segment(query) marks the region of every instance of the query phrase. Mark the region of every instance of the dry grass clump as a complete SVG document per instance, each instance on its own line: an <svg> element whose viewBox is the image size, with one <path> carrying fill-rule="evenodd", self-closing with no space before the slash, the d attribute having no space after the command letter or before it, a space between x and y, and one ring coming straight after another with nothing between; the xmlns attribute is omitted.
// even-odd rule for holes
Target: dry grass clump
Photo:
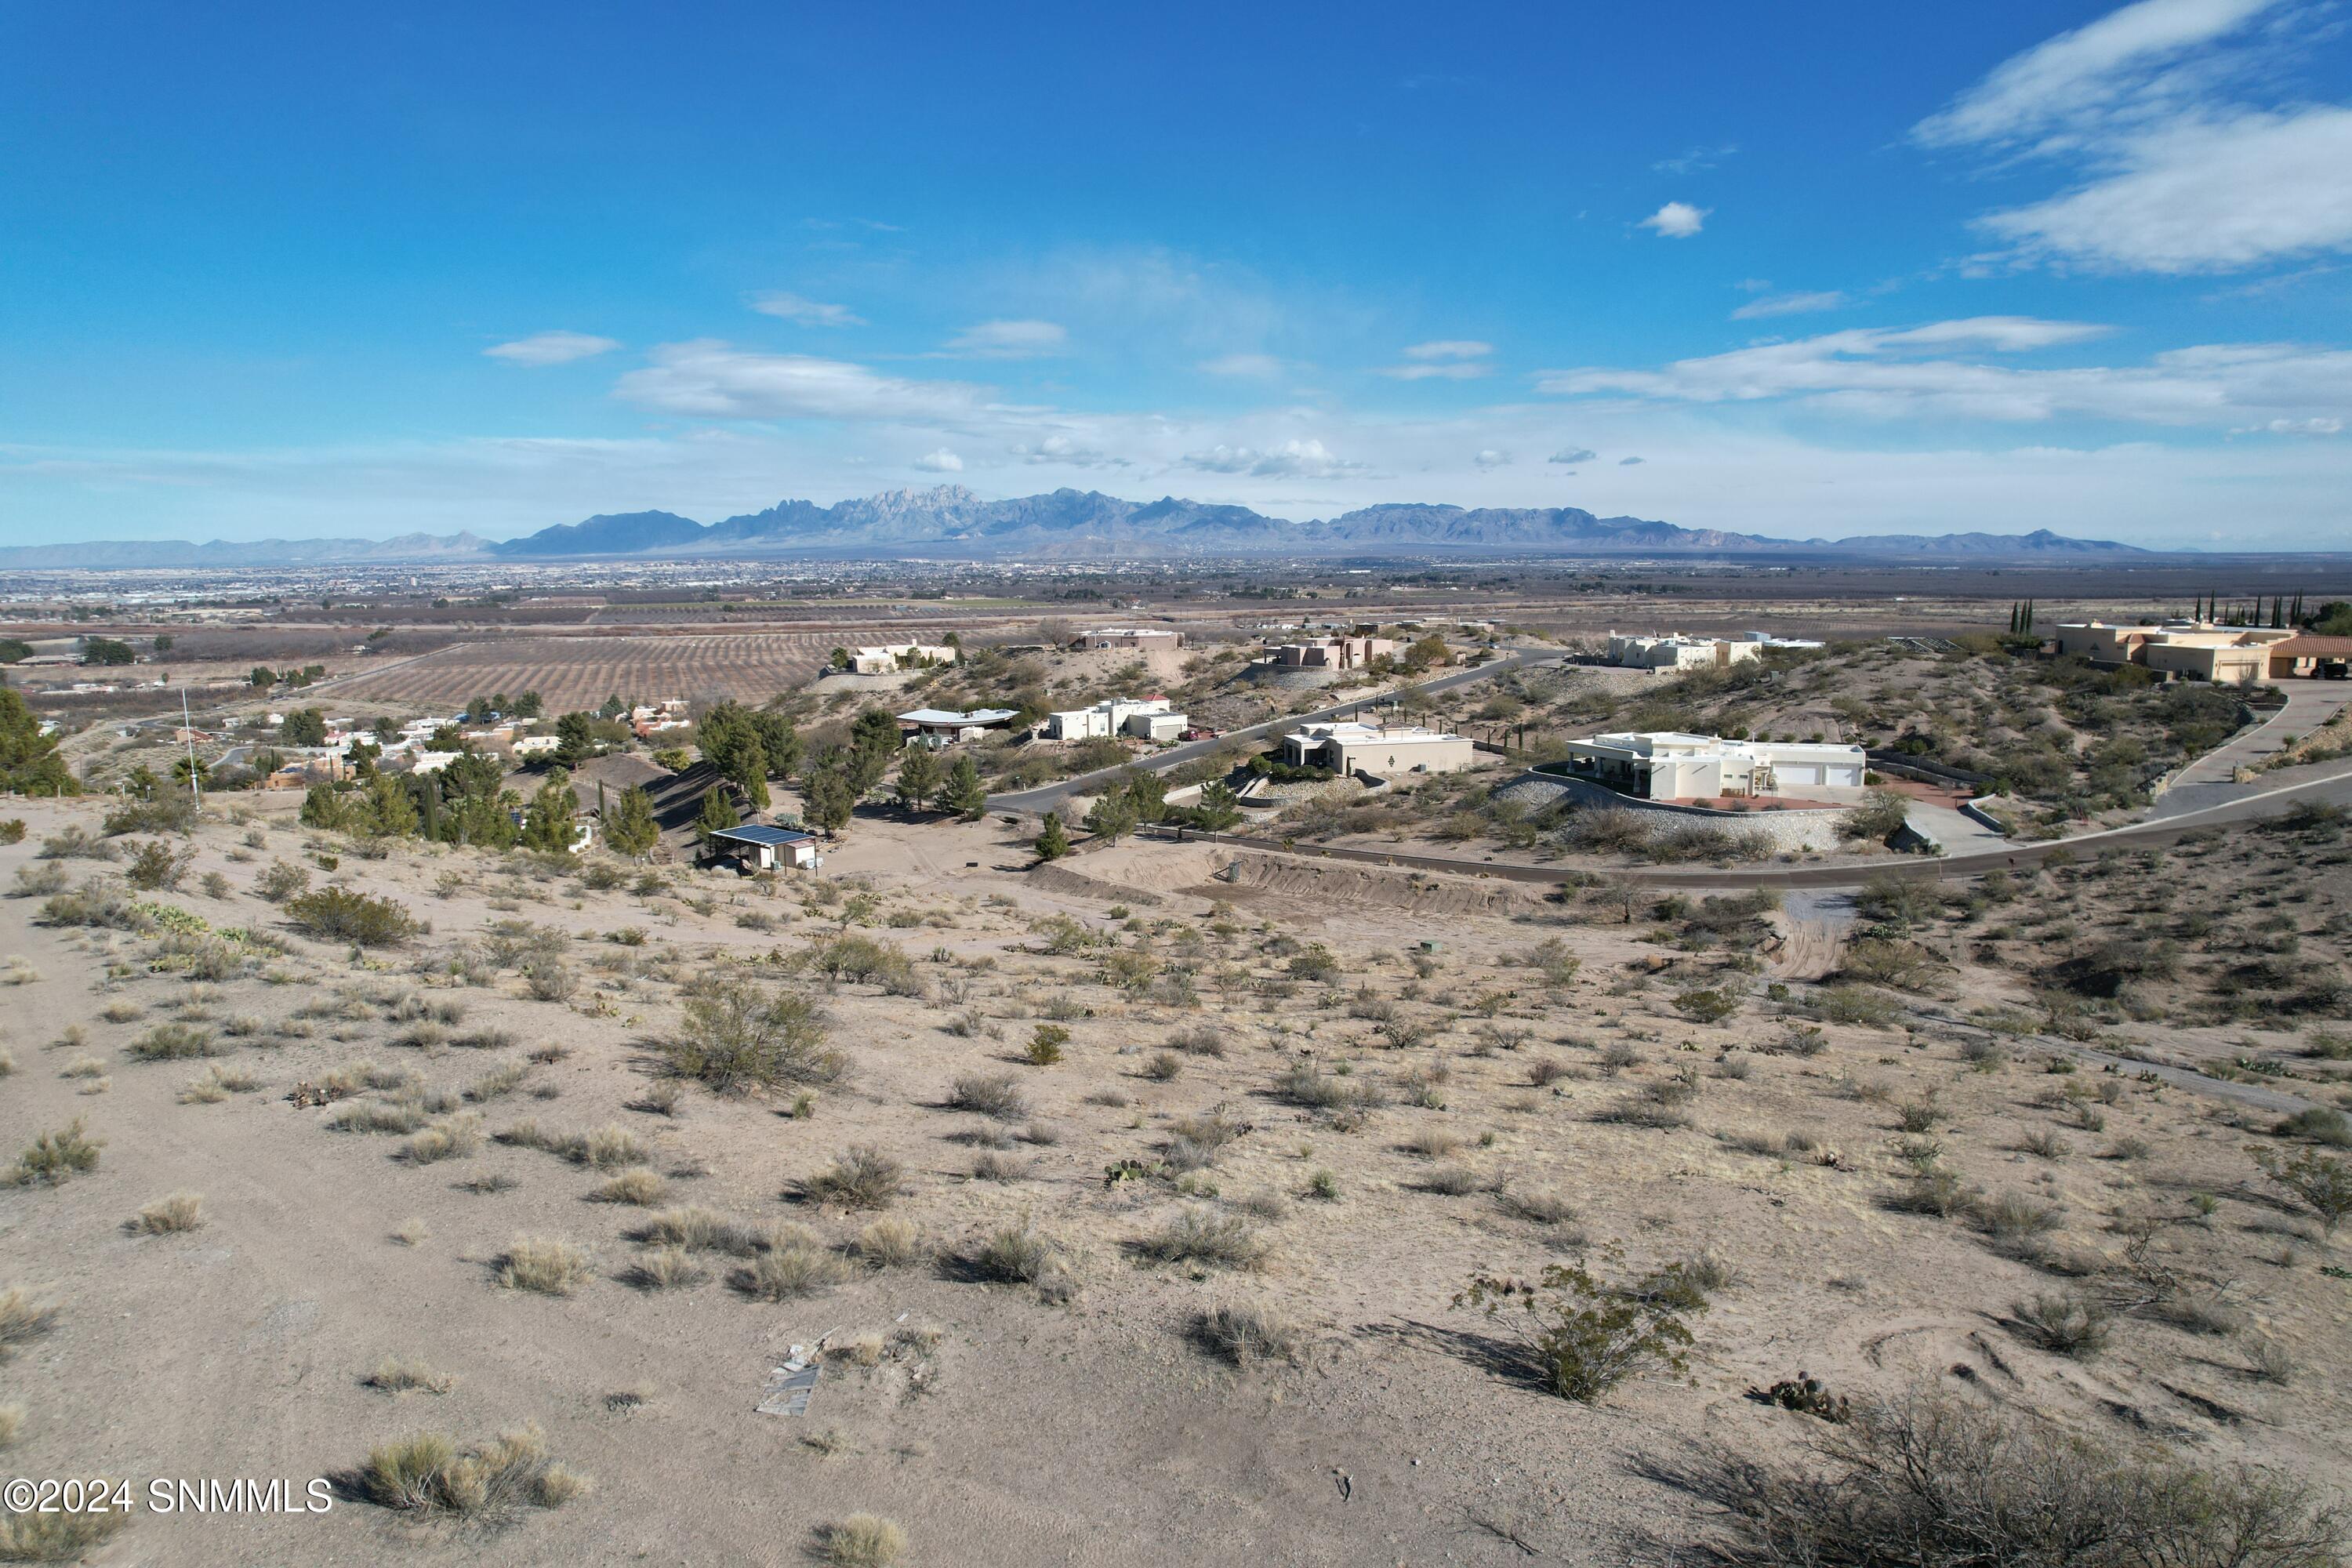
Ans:
<svg viewBox="0 0 2352 1568"><path fill-rule="evenodd" d="M583 1133L556 1133L541 1127L535 1121L524 1120L496 1134L497 1141L513 1146L536 1149L602 1172L650 1163L651 1155L633 1132L611 1123Z"/></svg>
<svg viewBox="0 0 2352 1568"><path fill-rule="evenodd" d="M919 1231L910 1221L887 1216L866 1225L852 1245L856 1257L875 1268L908 1267L917 1261L922 1251Z"/></svg>
<svg viewBox="0 0 2352 1568"><path fill-rule="evenodd" d="M76 1563L81 1561L128 1524L131 1516L126 1510L92 1511L86 1510L0 1514L0 1563Z"/></svg>
<svg viewBox="0 0 2352 1568"><path fill-rule="evenodd" d="M640 1289L652 1290L688 1288L709 1279L710 1271L690 1252L677 1246L663 1246L651 1248L635 1258L622 1273L624 1282Z"/></svg>
<svg viewBox="0 0 2352 1568"><path fill-rule="evenodd" d="M812 1200L855 1209L880 1209L888 1207L906 1188L906 1175L904 1164L871 1146L852 1146L826 1169L803 1182L802 1192Z"/></svg>
<svg viewBox="0 0 2352 1568"><path fill-rule="evenodd" d="M413 1132L425 1125L428 1118L419 1106L405 1103L394 1104L363 1101L343 1106L327 1119L326 1125L332 1130L366 1133L404 1134Z"/></svg>
<svg viewBox="0 0 2352 1568"><path fill-rule="evenodd" d="M204 1076L192 1080L179 1091L178 1101L184 1104L205 1104L221 1102L234 1093L247 1092L260 1087L258 1079L247 1072L214 1064Z"/></svg>
<svg viewBox="0 0 2352 1568"><path fill-rule="evenodd" d="M798 1300L820 1294L849 1279L849 1266L803 1227L780 1227L766 1249L758 1254L748 1268L738 1269L730 1280L735 1289L754 1299L771 1301Z"/></svg>
<svg viewBox="0 0 2352 1568"><path fill-rule="evenodd" d="M1023 1121L1029 1113L1029 1104L1021 1086L1010 1075L965 1074L955 1079L945 1100L950 1109L971 1112L1003 1121Z"/></svg>
<svg viewBox="0 0 2352 1568"><path fill-rule="evenodd" d="M621 1173L602 1184L589 1194L592 1201L646 1206L663 1201L667 1193L667 1182L660 1174L649 1169L640 1167Z"/></svg>
<svg viewBox="0 0 2352 1568"><path fill-rule="evenodd" d="M388 1355L379 1362L363 1382L364 1385L385 1393L397 1394L419 1392L438 1395L447 1393L456 1381L454 1377L438 1372L422 1361Z"/></svg>
<svg viewBox="0 0 2352 1568"><path fill-rule="evenodd" d="M106 1069L105 1061L94 1056L84 1056L69 1061L59 1072L58 1077L68 1079L93 1079L104 1076Z"/></svg>
<svg viewBox="0 0 2352 1568"><path fill-rule="evenodd" d="M592 1276L591 1256L583 1248L559 1238L518 1235L499 1260L496 1281L503 1288L565 1297Z"/></svg>
<svg viewBox="0 0 2352 1568"><path fill-rule="evenodd" d="M975 1158L971 1174L973 1180L995 1183L1012 1183L1024 1179L1030 1171L1028 1162L991 1152L984 1152Z"/></svg>
<svg viewBox="0 0 2352 1568"><path fill-rule="evenodd" d="M1573 1204L1555 1189L1519 1189L1507 1187L1498 1194L1498 1203L1507 1214L1537 1225L1552 1226L1574 1222L1579 1212Z"/></svg>
<svg viewBox="0 0 2352 1568"><path fill-rule="evenodd" d="M1192 1321L1190 1336L1203 1349L1243 1369L1266 1361L1297 1364L1302 1358L1306 1336L1286 1316L1266 1304L1226 1301L1203 1310Z"/></svg>
<svg viewBox="0 0 2352 1568"><path fill-rule="evenodd" d="M1818 1424L1810 1465L1780 1465L1719 1445L1643 1463L1649 1474L1717 1509L1729 1534L1712 1556L1759 1568L1858 1568L1894 1562L1938 1568L1983 1563L2239 1564L2246 1568L2325 1568L2339 1562L2351 1518L2310 1483L2250 1467L2203 1471L2171 1458L2147 1457L2070 1435L2036 1417L1972 1405L1942 1392L1921 1391L1898 1400L1856 1405L1845 1424Z"/></svg>
<svg viewBox="0 0 2352 1568"><path fill-rule="evenodd" d="M1418 1184L1422 1190L1440 1195L1454 1196L1465 1196L1479 1190L1485 1183L1475 1170L1468 1166L1457 1163L1439 1167L1430 1172Z"/></svg>
<svg viewBox="0 0 2352 1568"><path fill-rule="evenodd" d="M204 1223L201 1194L182 1191L168 1195L143 1207L137 1215L125 1223L125 1229L135 1235L156 1236L184 1233L200 1227Z"/></svg>
<svg viewBox="0 0 2352 1568"><path fill-rule="evenodd" d="M37 1300L31 1291L22 1287L11 1287L0 1291L0 1363L12 1358L19 1347L51 1332L57 1325L58 1308Z"/></svg>
<svg viewBox="0 0 2352 1568"><path fill-rule="evenodd" d="M0 1451L5 1451L14 1446L24 1426L26 1413L24 1405L16 1402L0 1403Z"/></svg>
<svg viewBox="0 0 2352 1568"><path fill-rule="evenodd" d="M427 1164L447 1159L469 1157L479 1151L481 1141L478 1118L469 1114L452 1117L411 1137L403 1147L402 1155L412 1164Z"/></svg>
<svg viewBox="0 0 2352 1568"><path fill-rule="evenodd" d="M766 1238L756 1227L729 1218L700 1205L682 1205L653 1213L633 1236L635 1239L652 1245L675 1247L689 1251L718 1251L739 1257L749 1257L761 1246Z"/></svg>
<svg viewBox="0 0 2352 1568"><path fill-rule="evenodd" d="M967 1255L965 1262L971 1273L982 1279L1034 1285L1048 1300L1066 1300L1076 1289L1067 1264L1058 1246L1037 1233L1026 1219L992 1232Z"/></svg>
<svg viewBox="0 0 2352 1568"><path fill-rule="evenodd" d="M20 1155L5 1179L5 1185L61 1184L74 1175L87 1173L97 1167L103 1141L87 1136L82 1121L79 1117L63 1128L40 1133Z"/></svg>
<svg viewBox="0 0 2352 1568"><path fill-rule="evenodd" d="M1402 1146L1406 1152L1426 1159L1436 1160L1449 1157L1460 1151L1465 1142L1461 1136L1448 1129L1433 1128L1423 1130L1408 1138Z"/></svg>
<svg viewBox="0 0 2352 1568"><path fill-rule="evenodd" d="M887 1568L900 1559L908 1545L906 1531L896 1522L874 1514L857 1513L824 1526L819 1531L818 1553L820 1560L835 1568Z"/></svg>
<svg viewBox="0 0 2352 1568"><path fill-rule="evenodd" d="M352 1489L376 1505L401 1511L480 1521L499 1520L525 1505L553 1510L585 1491L586 1479L548 1459L544 1439L534 1426L506 1432L460 1453L452 1439L441 1434L425 1433L375 1448L351 1482Z"/></svg>
<svg viewBox="0 0 2352 1568"><path fill-rule="evenodd" d="M1160 1231L1132 1243L1132 1249L1141 1257L1160 1262L1176 1263L1189 1262L1253 1269L1264 1262L1267 1249L1265 1239L1242 1215L1218 1213L1203 1208L1187 1207Z"/></svg>
<svg viewBox="0 0 2352 1568"><path fill-rule="evenodd" d="M404 1221L391 1232L392 1238L402 1245L413 1247L420 1246L430 1237L429 1228L421 1218L412 1217Z"/></svg>
<svg viewBox="0 0 2352 1568"><path fill-rule="evenodd" d="M2010 1326L2021 1337L2044 1350L2069 1357L2088 1358L2103 1349L2108 1337L2111 1314L2106 1305L2094 1299L2071 1293L2043 1292L2012 1304Z"/></svg>
<svg viewBox="0 0 2352 1568"><path fill-rule="evenodd" d="M126 1047L128 1053L138 1059L150 1061L196 1058L219 1054L213 1031L184 1023L166 1023L154 1026Z"/></svg>

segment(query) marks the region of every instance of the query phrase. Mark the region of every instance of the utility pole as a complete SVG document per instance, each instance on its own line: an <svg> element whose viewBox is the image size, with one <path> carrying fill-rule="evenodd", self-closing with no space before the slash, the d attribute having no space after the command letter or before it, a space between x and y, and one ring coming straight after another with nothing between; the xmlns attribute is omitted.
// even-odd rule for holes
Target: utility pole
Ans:
<svg viewBox="0 0 2352 1568"><path fill-rule="evenodd" d="M184 686L182 689L184 714L183 731L185 742L193 804L197 810L201 811L201 798L195 754L194 749L192 722L188 704L187 689Z"/></svg>

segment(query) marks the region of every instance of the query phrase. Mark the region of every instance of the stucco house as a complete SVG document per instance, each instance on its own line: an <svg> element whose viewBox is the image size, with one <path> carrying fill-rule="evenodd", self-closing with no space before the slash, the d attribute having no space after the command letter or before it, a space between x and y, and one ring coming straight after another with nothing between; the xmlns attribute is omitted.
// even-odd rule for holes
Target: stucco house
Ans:
<svg viewBox="0 0 2352 1568"><path fill-rule="evenodd" d="M1587 778L1633 798L1665 801L1779 795L1835 800L1841 792L1860 792L1864 787L1867 761L1864 748L1847 743L1746 742L1678 731L1609 733L1568 742L1568 770L1571 776Z"/></svg>
<svg viewBox="0 0 2352 1568"><path fill-rule="evenodd" d="M1185 726L1185 715L1172 712L1172 703L1163 696L1144 699L1118 698L1098 702L1086 709L1049 712L1044 731L1046 739L1070 740L1126 734L1150 739L1156 728L1167 728L1171 735L1180 734ZM1172 726L1155 722L1163 718L1173 721Z"/></svg>
<svg viewBox="0 0 2352 1568"><path fill-rule="evenodd" d="M1760 640L1694 637L1680 636L1623 636L1612 632L1608 641L1607 661L1620 667L1674 670L1720 668L1759 658L1766 643Z"/></svg>
<svg viewBox="0 0 2352 1568"><path fill-rule="evenodd" d="M2173 619L2156 625L2118 626L2096 621L2059 625L2055 643L2059 655L2080 655L2093 664L2110 666L2136 664L2179 678L2229 684L2249 684L2268 678L2271 647L2296 638L2289 629L2221 626L2213 622Z"/></svg>
<svg viewBox="0 0 2352 1568"><path fill-rule="evenodd" d="M1322 766L1342 775L1361 773L1383 779L1413 773L1434 773L1460 771L1475 764L1476 748L1469 738L1415 726L1391 726L1344 721L1307 723L1282 738L1282 760L1295 766Z"/></svg>

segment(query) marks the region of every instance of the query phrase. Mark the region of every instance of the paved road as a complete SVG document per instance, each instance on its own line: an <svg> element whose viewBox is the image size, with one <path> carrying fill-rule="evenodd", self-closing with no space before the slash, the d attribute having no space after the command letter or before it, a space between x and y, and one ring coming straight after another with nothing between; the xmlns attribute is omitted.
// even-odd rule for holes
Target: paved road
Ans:
<svg viewBox="0 0 2352 1568"><path fill-rule="evenodd" d="M987 806L994 811L1045 814L1073 795L1090 793L1132 766L1156 773L1209 754L1228 742L1286 731L1302 723L1328 721L1371 703L1391 701L1409 691L1437 693L1487 679L1507 670L1560 662L1564 654L1525 648L1480 665L1456 670L1375 697L1355 699L1307 713L1285 715L1260 724L1228 731L1216 739L1192 742L1137 761L1098 770L1034 789L990 796Z"/></svg>
<svg viewBox="0 0 2352 1568"><path fill-rule="evenodd" d="M1605 873L1654 886L1722 891L1752 887L1819 889L1853 889L1883 876L1909 880L1935 880L2037 866L2055 853L2095 853L2104 848L2148 847L2172 842L2188 831L2263 819L2313 801L2352 806L2352 766L2339 765L2340 771L2296 784L2273 785L2196 811L2061 840L2010 845L1983 851L1936 857L1910 856L1832 866L1692 867L1635 867ZM1286 847L1279 841L1242 835L1210 836L1190 831L1182 836L1186 842L1209 842L1303 858L1376 864L1551 885L1591 875L1591 871L1380 849L1312 846ZM1138 837L1169 840L1178 836L1171 829L1139 829Z"/></svg>
<svg viewBox="0 0 2352 1568"><path fill-rule="evenodd" d="M2309 735L2352 702L2352 681L2296 681L2280 686L2288 694L2285 706L2267 721L2250 727L2182 769L2149 813L2151 819L2162 819L2203 809L2262 790L2263 782L2242 785L2231 782L2236 767L2255 765L2282 750L2287 738Z"/></svg>

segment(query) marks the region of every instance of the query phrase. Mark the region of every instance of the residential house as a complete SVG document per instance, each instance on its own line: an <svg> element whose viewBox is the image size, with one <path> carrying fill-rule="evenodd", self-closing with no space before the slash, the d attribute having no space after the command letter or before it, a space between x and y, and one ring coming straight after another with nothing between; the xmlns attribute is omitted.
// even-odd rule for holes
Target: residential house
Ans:
<svg viewBox="0 0 2352 1568"><path fill-rule="evenodd" d="M1171 701L1163 696L1142 699L1117 698L1099 702L1084 709L1049 713L1045 728L1046 739L1073 740L1124 734L1153 739L1154 720L1163 715L1175 720L1170 737L1184 729L1184 715L1172 713Z"/></svg>
<svg viewBox="0 0 2352 1568"><path fill-rule="evenodd" d="M955 663L958 658L958 650L950 645L925 645L910 641L907 644L858 647L851 651L851 672L862 674L881 674Z"/></svg>
<svg viewBox="0 0 2352 1568"><path fill-rule="evenodd" d="M1475 764L1477 752L1470 738L1416 726L1394 726L1343 721L1308 723L1283 737L1282 760L1295 766L1321 766L1343 775L1360 773L1382 779L1413 773L1436 773L1460 771Z"/></svg>
<svg viewBox="0 0 2352 1568"><path fill-rule="evenodd" d="M2297 637L2291 629L2229 626L2211 622L2177 618L2158 624L2118 626L2101 622L2063 623L2057 627L2057 653L2080 655L2092 664L2113 667L2134 663L2177 678L2228 684L2250 684L2268 678L2270 649Z"/></svg>
<svg viewBox="0 0 2352 1568"><path fill-rule="evenodd" d="M1369 635L1335 635L1266 647L1269 661L1277 668L1306 669L1349 669L1365 668L1373 658L1394 656L1401 646L1397 640Z"/></svg>
<svg viewBox="0 0 2352 1568"><path fill-rule="evenodd" d="M1728 667L1733 664L1759 659L1765 642L1753 637L1736 641L1708 637L1689 637L1679 635L1657 636L1622 636L1611 632L1608 642L1607 661L1620 667L1673 670Z"/></svg>
<svg viewBox="0 0 2352 1568"><path fill-rule="evenodd" d="M1081 632L1069 645L1074 650L1126 649L1139 651L1180 648L1184 641L1181 631L1164 628L1105 627Z"/></svg>
<svg viewBox="0 0 2352 1568"><path fill-rule="evenodd" d="M1667 731L1608 733L1567 742L1569 772L1638 799L1684 801L1735 796L1797 795L1806 798L1838 798L1823 792L1858 792L1864 787L1867 763L1864 749L1857 745L1817 742L1770 742Z"/></svg>
<svg viewBox="0 0 2352 1568"><path fill-rule="evenodd" d="M975 739L988 731L1005 728L1017 715L1018 710L987 709L967 711L920 709L897 715L904 740L909 742L919 742L935 746Z"/></svg>

